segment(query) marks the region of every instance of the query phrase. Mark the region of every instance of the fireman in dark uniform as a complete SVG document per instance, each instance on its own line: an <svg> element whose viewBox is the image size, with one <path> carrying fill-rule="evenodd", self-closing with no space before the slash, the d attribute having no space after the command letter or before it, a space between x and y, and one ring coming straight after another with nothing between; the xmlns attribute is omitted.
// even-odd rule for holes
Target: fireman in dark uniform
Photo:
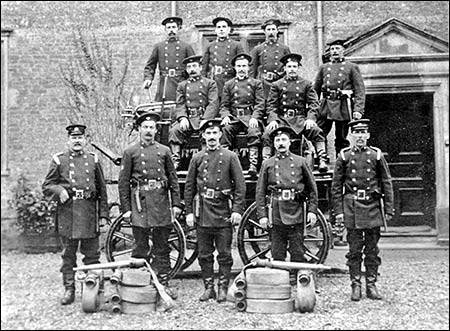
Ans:
<svg viewBox="0 0 450 331"><path fill-rule="evenodd" d="M160 78L155 101L176 101L176 90L178 83L186 79L185 67L182 61L187 57L194 55L194 51L191 45L181 41L177 35L182 26L182 19L178 17L168 17L162 21L168 36L167 40L157 43L154 47L151 55L144 68L144 82L143 87L146 89L150 88L155 75L157 65L159 66Z"/></svg>
<svg viewBox="0 0 450 331"><path fill-rule="evenodd" d="M280 125L286 125L291 127L297 136L303 135L314 144L319 160L319 171L324 172L328 170L325 146L325 138L321 129L317 126L316 122L318 115L319 104L317 95L313 87L311 82L304 79L298 75L298 71L301 65L302 56L298 54L288 54L279 60L284 65L286 73L285 77L272 84L269 96L267 100L267 114L268 114L266 131L263 137L263 160L267 159L271 154L271 140L268 138L270 133Z"/></svg>
<svg viewBox="0 0 450 331"><path fill-rule="evenodd" d="M157 123L161 116L157 113L145 113L136 119L136 125L139 129L140 135L140 141L124 150L118 184L120 201L125 218L131 217L133 235L137 244L132 252L132 257L149 259L151 254L154 258L152 263L162 284L168 288L168 274L170 270L170 249L168 240L172 227L172 219L178 217L181 212L180 192L177 175L174 167L169 148L155 141L155 137L157 130ZM148 238L151 232L153 246L150 251ZM169 295L174 294L169 290Z"/></svg>
<svg viewBox="0 0 450 331"><path fill-rule="evenodd" d="M190 163L186 180L184 197L186 205L186 219L188 226L193 226L195 221L197 228L198 258L202 273L205 289L204 293L200 296L200 301L205 301L216 298L216 293L214 289L214 250L218 251L217 259L219 266L219 277L217 301L221 302L226 300L227 293L233 261L231 248L233 233L233 226L239 224L245 207L245 199L246 185L242 169L238 158L235 153L220 146L221 131L220 126L220 119L206 120L201 126L202 136L206 142L206 148L194 155Z"/></svg>
<svg viewBox="0 0 450 331"><path fill-rule="evenodd" d="M276 19L268 19L261 27L265 34L266 38L265 42L257 46L252 50L251 54L253 61L250 71L250 76L256 78L260 79L263 83L265 98L267 98L269 93L271 84L281 78L284 74L280 59L284 56L291 53L290 48L279 41L279 32L278 28L281 24L280 20Z"/></svg>
<svg viewBox="0 0 450 331"><path fill-rule="evenodd" d="M194 131L198 131L201 120L206 119L213 119L218 115L219 105L217 89L217 85L214 80L201 76L201 62L202 56L192 56L185 59L183 62L186 66L186 70L189 74L189 78L178 85L177 90L176 121L172 126L169 132L169 141L172 152L173 159L176 170L180 161L182 145L186 143L187 139Z"/></svg>
<svg viewBox="0 0 450 331"><path fill-rule="evenodd" d="M347 240L349 247L349 251L346 256L349 268L352 288L351 301L359 301L361 297L361 264L363 260L362 256L364 252L364 259L366 282L366 293L368 298L376 300L382 299L375 286L378 270L381 260L378 255L379 249L377 245L380 238L380 228L383 224L383 215L388 223L394 213L393 206L393 190L391 177L388 165L380 149L373 147L367 146L367 141L370 137L368 130L369 119L362 119L349 122L351 133L352 146L341 150L336 162L332 184L333 207L337 225L344 223L348 231ZM384 200L380 199L384 194Z"/></svg>
<svg viewBox="0 0 450 331"><path fill-rule="evenodd" d="M221 17L215 17L212 22L215 27L215 31L217 35L217 39L209 44L206 49L203 56L203 64L202 75L206 77L214 79L217 82L219 101L221 100L224 83L235 76L235 72L231 61L235 55L245 52L240 42L233 40L229 36L232 31L232 22L229 18Z"/></svg>
<svg viewBox="0 0 450 331"><path fill-rule="evenodd" d="M106 186L102 169L96 154L85 151L86 143L85 131L86 125L69 125L67 129L69 138L69 149L65 152L58 153L54 155L48 172L42 186L44 195L58 202L57 209L57 230L61 236L63 242L62 265L61 270L65 292L60 304L65 305L72 303L75 297L75 284L73 268L77 267L77 259L76 255L79 244L81 252L84 256L83 261L84 265L99 263L100 254L99 245L99 226L104 225L109 217Z"/></svg>
<svg viewBox="0 0 450 331"><path fill-rule="evenodd" d="M257 167L259 156L259 148L261 144L261 137L263 129L263 118L265 114L265 102L263 89L261 81L248 76L249 66L252 60L250 55L243 53L237 55L233 58L232 63L236 71L236 77L225 83L220 108L220 115L222 119L223 133L221 144L225 147L231 149L234 145L234 141L237 134L241 131L247 131L249 154L249 160L250 166L248 172L251 177L257 175Z"/></svg>
<svg viewBox="0 0 450 331"><path fill-rule="evenodd" d="M263 228L272 227L272 243L271 252L274 260L285 261L288 248L291 258L291 262L305 262L304 233L306 222L314 226L317 220L318 196L316 182L306 159L289 151L291 140L296 134L289 126L282 126L272 132L270 136L274 141L276 152L274 156L263 162L256 187L255 198L259 223Z"/></svg>
<svg viewBox="0 0 450 331"><path fill-rule="evenodd" d="M326 138L335 122L335 149L337 155L342 148L350 146L346 138L348 133L348 123L353 119L360 119L364 113L365 101L365 86L358 66L344 58L344 40L336 40L329 43L330 62L324 63L320 67L314 83L314 88L321 99L319 117L317 123L322 130Z"/></svg>

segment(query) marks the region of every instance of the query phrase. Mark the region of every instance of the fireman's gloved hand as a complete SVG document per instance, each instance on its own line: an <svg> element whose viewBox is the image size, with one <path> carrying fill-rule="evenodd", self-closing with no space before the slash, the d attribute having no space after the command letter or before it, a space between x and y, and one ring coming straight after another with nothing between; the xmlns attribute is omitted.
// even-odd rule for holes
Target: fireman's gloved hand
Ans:
<svg viewBox="0 0 450 331"><path fill-rule="evenodd" d="M101 228L106 226L108 223L108 219L104 217L100 217L99 220L99 227L101 227Z"/></svg>
<svg viewBox="0 0 450 331"><path fill-rule="evenodd" d="M233 226L238 225L240 224L242 217L242 215L236 212L233 212L231 215L231 222Z"/></svg>
<svg viewBox="0 0 450 331"><path fill-rule="evenodd" d="M312 212L308 212L307 217L307 224L312 228L314 227L317 221L317 216L316 214Z"/></svg>
<svg viewBox="0 0 450 331"><path fill-rule="evenodd" d="M131 211L128 211L124 213L123 216L125 218L129 218L131 215Z"/></svg>

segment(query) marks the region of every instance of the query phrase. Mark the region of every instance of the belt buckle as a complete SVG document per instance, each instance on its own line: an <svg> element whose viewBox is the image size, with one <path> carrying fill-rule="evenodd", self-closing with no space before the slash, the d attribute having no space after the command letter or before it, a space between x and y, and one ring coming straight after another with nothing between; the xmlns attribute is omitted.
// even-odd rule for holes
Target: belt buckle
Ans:
<svg viewBox="0 0 450 331"><path fill-rule="evenodd" d="M193 117L197 117L198 115L198 110L196 109L191 109L190 112L190 116Z"/></svg>
<svg viewBox="0 0 450 331"><path fill-rule="evenodd" d="M286 113L286 117L291 118L295 117L295 110L293 109L288 109Z"/></svg>
<svg viewBox="0 0 450 331"><path fill-rule="evenodd" d="M357 190L357 200L366 200L366 191L364 190Z"/></svg>
<svg viewBox="0 0 450 331"><path fill-rule="evenodd" d="M275 75L274 74L273 72L267 72L266 75L266 80L270 80L271 81L273 80Z"/></svg>
<svg viewBox="0 0 450 331"><path fill-rule="evenodd" d="M223 70L223 67L221 66L215 66L214 73L216 75L222 74Z"/></svg>
<svg viewBox="0 0 450 331"><path fill-rule="evenodd" d="M74 200L75 198L75 200L78 199L83 199L84 197L84 190L80 189L76 189L75 192Z"/></svg>
<svg viewBox="0 0 450 331"><path fill-rule="evenodd" d="M282 190L282 200L291 200L292 198L292 193L294 193L290 190Z"/></svg>
<svg viewBox="0 0 450 331"><path fill-rule="evenodd" d="M242 109L237 109L237 116L240 117L245 115L245 113L244 109L240 108Z"/></svg>
<svg viewBox="0 0 450 331"><path fill-rule="evenodd" d="M150 180L149 179L148 184L149 189L151 189L151 190L156 188L156 180Z"/></svg>
<svg viewBox="0 0 450 331"><path fill-rule="evenodd" d="M214 196L215 190L213 189L207 189L205 194L204 197L206 198L210 198L210 199L214 198Z"/></svg>
<svg viewBox="0 0 450 331"><path fill-rule="evenodd" d="M168 77L175 77L176 75L176 70L174 69L169 69L168 72Z"/></svg>

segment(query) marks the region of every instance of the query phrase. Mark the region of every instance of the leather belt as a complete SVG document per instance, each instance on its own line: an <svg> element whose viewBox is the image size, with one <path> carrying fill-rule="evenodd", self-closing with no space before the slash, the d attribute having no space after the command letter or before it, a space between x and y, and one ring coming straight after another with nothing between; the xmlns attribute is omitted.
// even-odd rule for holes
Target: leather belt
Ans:
<svg viewBox="0 0 450 331"><path fill-rule="evenodd" d="M165 182L157 180L150 180L145 184L143 184L139 185L139 190L144 191L149 191L157 189L160 189L166 187Z"/></svg>
<svg viewBox="0 0 450 331"><path fill-rule="evenodd" d="M283 109L283 116L286 118L293 118L300 114L300 111L295 109L285 109L287 108Z"/></svg>
<svg viewBox="0 0 450 331"><path fill-rule="evenodd" d="M97 196L96 192L90 191L85 191L82 189L75 189L72 193L71 195L73 200L80 200L95 199Z"/></svg>
<svg viewBox="0 0 450 331"><path fill-rule="evenodd" d="M205 189L207 190L202 193L201 192L201 196L207 199L216 199L220 197L222 193L223 192L212 189Z"/></svg>
<svg viewBox="0 0 450 331"><path fill-rule="evenodd" d="M237 117L246 116L252 115L253 113L253 108L252 106L249 106L245 107L239 107L235 108L236 114Z"/></svg>
<svg viewBox="0 0 450 331"><path fill-rule="evenodd" d="M345 195L350 196L354 199L360 201L366 201L371 199L372 198L373 198L371 193L369 192L365 192L367 191L362 189L356 191L356 194L348 193Z"/></svg>
<svg viewBox="0 0 450 331"><path fill-rule="evenodd" d="M279 75L273 72L267 72L261 75L261 77L265 80L269 81L273 81L278 79Z"/></svg>
<svg viewBox="0 0 450 331"><path fill-rule="evenodd" d="M341 90L331 90L329 91L324 91L323 93L325 98L333 100L338 100L345 99L348 97L345 93L344 95Z"/></svg>
<svg viewBox="0 0 450 331"><path fill-rule="evenodd" d="M225 68L222 66L215 65L213 68L214 68L214 75L231 75L232 73L232 69L230 68Z"/></svg>
<svg viewBox="0 0 450 331"><path fill-rule="evenodd" d="M189 118L190 117L200 117L202 116L204 112L204 108L202 107L194 108L188 107Z"/></svg>
<svg viewBox="0 0 450 331"><path fill-rule="evenodd" d="M184 70L168 69L170 70L161 71L160 74L165 77L173 77L182 76L184 72Z"/></svg>
<svg viewBox="0 0 450 331"><path fill-rule="evenodd" d="M285 189L281 190L282 189L275 191L272 192L272 197L275 199L282 201L296 200L301 199L299 200L304 200L304 196L301 192L290 189Z"/></svg>

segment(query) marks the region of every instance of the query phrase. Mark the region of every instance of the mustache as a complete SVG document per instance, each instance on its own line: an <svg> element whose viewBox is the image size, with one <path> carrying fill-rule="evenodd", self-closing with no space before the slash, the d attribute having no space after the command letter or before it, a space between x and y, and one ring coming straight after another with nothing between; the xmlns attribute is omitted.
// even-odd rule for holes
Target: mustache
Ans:
<svg viewBox="0 0 450 331"><path fill-rule="evenodd" d="M170 31L169 34L170 35L175 35L176 33L174 31Z"/></svg>

